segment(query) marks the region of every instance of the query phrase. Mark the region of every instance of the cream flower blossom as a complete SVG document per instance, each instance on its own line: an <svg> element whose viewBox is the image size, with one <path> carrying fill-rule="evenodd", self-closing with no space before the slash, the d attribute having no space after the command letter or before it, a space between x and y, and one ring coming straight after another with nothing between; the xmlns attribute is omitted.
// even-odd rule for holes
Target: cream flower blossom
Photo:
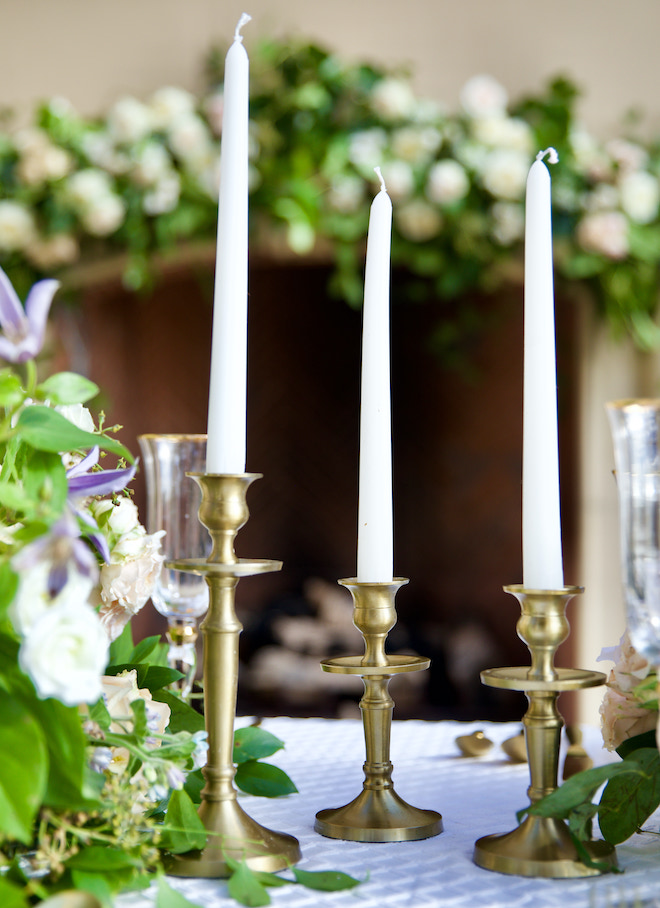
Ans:
<svg viewBox="0 0 660 908"><path fill-rule="evenodd" d="M137 533L129 538L123 537L111 552L111 563L103 565L101 569L101 602L100 615L101 621L110 639L116 639L127 623L145 604L151 595L159 573L163 559L160 549L160 539L164 533L160 532L150 535Z"/></svg>
<svg viewBox="0 0 660 908"><path fill-rule="evenodd" d="M153 700L150 690L138 688L136 670L129 670L115 676L103 676L101 680L103 698L111 719L110 731L116 733L124 732L133 728L133 714L130 704L139 699L145 701L148 729L155 736L163 735L170 719L171 711L169 705ZM129 753L125 748L111 747L112 757L106 769L116 774L124 773L129 761ZM154 736L149 742L152 749L160 746L160 739Z"/></svg>
<svg viewBox="0 0 660 908"><path fill-rule="evenodd" d="M520 200L523 196L530 164L528 156L520 152L508 149L496 149L486 156L482 173L482 181L485 188L495 197L510 200Z"/></svg>
<svg viewBox="0 0 660 908"><path fill-rule="evenodd" d="M331 182L329 190L328 199L330 207L337 211L344 213L350 213L355 211L359 208L364 196L364 181L359 177L348 174L342 174L334 177Z"/></svg>
<svg viewBox="0 0 660 908"><path fill-rule="evenodd" d="M436 202L442 206L454 204L464 198L470 187L469 179L464 168L459 162L452 160L444 160L434 164L429 173L426 193L430 200Z"/></svg>
<svg viewBox="0 0 660 908"><path fill-rule="evenodd" d="M618 211L599 211L585 215L578 224L576 233L577 241L585 250L606 256L611 259L616 260L625 258L629 251L628 236L628 227L625 215Z"/></svg>
<svg viewBox="0 0 660 908"><path fill-rule="evenodd" d="M0 200L0 251L11 252L22 250L28 247L33 241L36 235L36 226L32 212L21 203L8 200Z"/></svg>
<svg viewBox="0 0 660 908"><path fill-rule="evenodd" d="M601 723L604 745L608 750L614 750L625 740L656 728L658 721L658 711L644 706L639 697L635 696L634 688L649 675L650 667L646 659L634 649L626 632L622 637L618 646L605 649L601 652L598 661L614 661L615 665L611 671L607 681L607 688L600 709Z"/></svg>
<svg viewBox="0 0 660 908"><path fill-rule="evenodd" d="M437 235L442 225L442 216L437 210L427 203L420 199L414 199L395 210L395 215L398 227L403 236L411 240L421 242L428 240Z"/></svg>
<svg viewBox="0 0 660 908"><path fill-rule="evenodd" d="M619 187L622 210L635 222L641 224L648 224L657 217L660 200L660 186L657 177L647 171L639 170L625 173L619 182Z"/></svg>
<svg viewBox="0 0 660 908"><path fill-rule="evenodd" d="M371 105L374 111L385 120L407 119L411 117L417 102L409 82L399 78L384 78L374 89L371 96Z"/></svg>
<svg viewBox="0 0 660 908"><path fill-rule="evenodd" d="M47 271L53 268L72 263L77 260L80 254L79 243L73 235L66 233L59 233L49 237L35 237L25 249L26 257L35 265L43 271Z"/></svg>
<svg viewBox="0 0 660 908"><path fill-rule="evenodd" d="M196 102L195 98L189 91L173 86L165 86L154 93L149 102L149 107L151 114L152 124L155 129L167 129L175 120L181 116L194 113Z"/></svg>
<svg viewBox="0 0 660 908"><path fill-rule="evenodd" d="M134 97L124 97L115 103L109 112L107 120L109 132L116 142L121 143L137 142L144 138L152 129L152 115L149 107Z"/></svg>
<svg viewBox="0 0 660 908"><path fill-rule="evenodd" d="M382 164L382 172L387 188L388 193L394 201L401 201L410 197L414 189L415 182L413 172L411 166L404 161L393 161Z"/></svg>

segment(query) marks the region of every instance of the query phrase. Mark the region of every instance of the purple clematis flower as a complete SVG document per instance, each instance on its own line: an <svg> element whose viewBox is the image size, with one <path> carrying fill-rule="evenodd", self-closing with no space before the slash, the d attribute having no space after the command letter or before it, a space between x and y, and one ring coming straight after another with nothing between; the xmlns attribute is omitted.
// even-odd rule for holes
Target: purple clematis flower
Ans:
<svg viewBox="0 0 660 908"><path fill-rule="evenodd" d="M65 511L62 517L51 527L50 532L27 544L12 560L13 568L19 572L26 571L41 563L49 564L48 581L48 593L53 599L63 589L69 578L69 572L73 571L94 581L98 575L98 566L94 555L81 537L80 530L72 515Z"/></svg>
<svg viewBox="0 0 660 908"><path fill-rule="evenodd" d="M4 334L0 337L0 358L16 363L22 363L35 357L40 351L43 345L47 318L54 295L60 285L58 281L49 279L40 281L33 285L27 297L24 309L9 279L0 267L0 326Z"/></svg>
<svg viewBox="0 0 660 908"><path fill-rule="evenodd" d="M67 471L68 489L68 501L75 514L90 528L89 538L101 555L107 564L110 560L110 554L107 543L96 522L88 512L84 512L77 507L77 501L92 496L103 495L123 490L134 477L137 467L137 463L127 468L87 472L98 463L99 455L99 446L91 449L89 453L77 464Z"/></svg>

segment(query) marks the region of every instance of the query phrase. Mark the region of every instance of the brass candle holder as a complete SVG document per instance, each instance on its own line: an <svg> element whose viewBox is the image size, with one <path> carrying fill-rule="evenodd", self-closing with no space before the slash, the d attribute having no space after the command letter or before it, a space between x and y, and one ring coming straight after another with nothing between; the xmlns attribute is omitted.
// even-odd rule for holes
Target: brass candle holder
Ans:
<svg viewBox="0 0 660 908"><path fill-rule="evenodd" d="M598 686L604 683L605 675L599 672L554 667L555 652L570 633L565 611L570 598L583 591L581 587L567 587L559 590L537 591L514 585L503 588L519 600L522 613L517 625L518 636L526 643L531 655L531 667L498 668L482 671L481 680L487 686L524 692L530 705L523 719L531 781L527 792L532 805L557 788L559 749L563 720L555 704L561 692ZM514 831L501 835L488 835L475 843L474 862L485 869L529 877L572 878L598 875L617 865L614 847L603 841L584 843L590 857L601 864L602 870L581 861L565 822L554 818L527 816Z"/></svg>
<svg viewBox="0 0 660 908"><path fill-rule="evenodd" d="M297 862L301 855L298 841L292 836L266 829L255 821L239 806L234 785L233 743L238 681L238 643L242 627L235 613L235 591L239 578L279 570L282 565L279 561L237 558L234 549L235 537L249 517L246 495L249 485L262 474L190 474L202 491L199 519L211 536L213 547L207 560L193 559L171 562L170 567L203 575L209 587L209 608L201 627L204 642L203 661L205 721L208 735L208 759L203 771L205 781L199 815L210 835L204 850L172 856L167 868L169 874L187 877L226 877L230 872L225 859L244 860L253 870L275 872Z"/></svg>
<svg viewBox="0 0 660 908"><path fill-rule="evenodd" d="M344 807L324 809L316 815L315 830L326 837L362 842L387 842L423 839L442 833L442 816L435 811L418 809L408 804L395 792L391 778L393 766L390 760L390 736L394 703L388 692L389 681L394 674L423 670L429 667L430 659L405 655L390 655L385 652L385 644L388 633L396 623L395 596L398 589L409 581L397 578L391 582L369 583L351 579L338 581L352 593L354 604L354 624L363 635L365 643L365 655L333 658L320 663L324 671L335 673L360 675L364 685L364 694L360 702L366 746L365 777L362 793Z"/></svg>

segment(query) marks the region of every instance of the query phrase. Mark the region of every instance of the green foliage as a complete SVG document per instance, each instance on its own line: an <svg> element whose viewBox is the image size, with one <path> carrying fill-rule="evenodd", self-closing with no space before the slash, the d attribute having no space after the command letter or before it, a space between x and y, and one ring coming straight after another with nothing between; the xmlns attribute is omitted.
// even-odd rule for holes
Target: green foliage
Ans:
<svg viewBox="0 0 660 908"><path fill-rule="evenodd" d="M589 841L592 837L592 821L597 815L601 834L606 841L613 845L622 843L639 830L660 804L660 756L655 745L655 733L646 733L622 742L619 752L623 761L586 770L571 777L552 793L536 803L518 812L519 820L525 815L552 817L567 821L576 843ZM598 803L593 803L594 796L606 782Z"/></svg>
<svg viewBox="0 0 660 908"><path fill-rule="evenodd" d="M405 303L434 302L446 335L471 339L462 308L474 292L488 293L521 274L524 174L539 149L555 146L561 161L552 170L556 272L565 284L579 283L590 289L599 310L618 333L627 332L645 349L660 346L660 332L655 324L660 285L660 212L653 200L660 172L660 143L637 136L630 121L614 143L587 134L575 115L579 91L568 75L558 75L539 90L498 109L479 111L414 96L409 73L400 68L348 62L315 42L269 40L253 44L245 34L251 60L251 227L254 243L285 247L296 258L322 248L334 265L329 288L353 307L362 302L364 253L370 202L377 188L373 167L381 166L394 200L392 260L399 276L393 295ZM152 99L144 101L144 127L138 140L116 134L107 118L87 119L55 100L40 106L33 115L46 149L54 146L63 157L62 170L29 180L25 178L26 151L8 130L0 131L0 202L19 206L35 224L29 238L0 253L0 262L22 294L38 276L65 274L69 265L105 254L125 253L124 285L134 291L148 291L153 285L153 257L169 253L180 243L215 242L218 193L213 165L219 158L218 108L226 46L212 51L207 62L208 90L202 99L180 92L179 99L198 128L200 153L191 155L177 143L175 122L150 124ZM118 215L99 234L87 215L99 195L81 201L71 187L80 173L94 173L104 181L103 198L113 203ZM450 163L460 182L444 188L437 169ZM434 350L452 364L458 343L446 346L436 340ZM162 162L150 176L140 164L147 151ZM68 397L64 378L49 385L55 401ZM0 400L11 401L16 389L0 375ZM641 175L647 186L628 191L627 179ZM458 301L450 311L441 307L448 299ZM506 163L504 181L493 173ZM611 215L607 227L597 218Z"/></svg>

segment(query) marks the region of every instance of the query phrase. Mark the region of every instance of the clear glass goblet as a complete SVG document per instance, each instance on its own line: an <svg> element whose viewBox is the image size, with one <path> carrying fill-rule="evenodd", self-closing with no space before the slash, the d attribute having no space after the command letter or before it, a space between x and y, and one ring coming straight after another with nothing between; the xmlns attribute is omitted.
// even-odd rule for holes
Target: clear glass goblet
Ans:
<svg viewBox="0 0 660 908"><path fill-rule="evenodd" d="M608 404L607 409L613 441L620 516L620 536L623 582L627 611L627 623L630 639L636 650L654 666L660 665L660 400L651 399L616 401Z"/></svg>
<svg viewBox="0 0 660 908"><path fill-rule="evenodd" d="M138 437L144 463L147 497L147 529L149 533L166 530L161 544L166 561L186 558L206 558L210 551L210 536L197 517L201 498L199 487L186 473L205 471L206 455L206 435L146 434ZM185 675L176 687L185 699L189 698L196 672L196 645L199 619L208 609L208 587L203 576L169 569L164 563L151 598L156 610L167 619L169 648L168 659L169 665Z"/></svg>

